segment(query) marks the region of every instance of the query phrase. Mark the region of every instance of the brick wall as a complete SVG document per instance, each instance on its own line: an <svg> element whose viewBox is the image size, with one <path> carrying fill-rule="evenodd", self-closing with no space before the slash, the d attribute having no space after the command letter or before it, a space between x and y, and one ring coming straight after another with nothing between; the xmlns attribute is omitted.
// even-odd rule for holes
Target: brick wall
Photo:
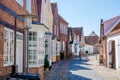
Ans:
<svg viewBox="0 0 120 80"><path fill-rule="evenodd" d="M68 34L62 33L61 34L62 30L61 32L59 27L59 31L60 41L63 42L64 41L66 46L65 47L65 51L64 52L65 58L66 58L68 51L67 52L68 47L67 42L68 44ZM64 27L67 27L67 32L68 30L68 24L60 15L59 17L59 24L62 24L66 26ZM60 25L58 26L62 27Z"/></svg>
<svg viewBox="0 0 120 80"><path fill-rule="evenodd" d="M30 67L29 72L35 73L37 73L42 74L40 76L41 80L44 80L44 66L40 66L42 67L32 68L31 69Z"/></svg>
<svg viewBox="0 0 120 80"><path fill-rule="evenodd" d="M53 33L57 38L59 41L59 19L58 10L57 3L51 3L52 12L53 16ZM56 26L56 30L54 30L55 28Z"/></svg>
<svg viewBox="0 0 120 80"><path fill-rule="evenodd" d="M15 15L23 15L28 14L28 11L26 11L26 0L24 0L24 5L23 7L19 4L15 1L17 0L1 0L0 6L1 4L1 3L7 8L5 9L0 9L0 20L4 21L9 24L9 28L14 29L15 25L17 28L18 29L22 30L23 33L24 26L24 22L17 18L19 18L19 17ZM4 40L3 35L4 27L8 27L8 26L2 25L0 22L0 76L3 76L11 73L12 72L12 68L11 66L5 67L3 67L3 63L4 57L3 59L4 53ZM42 71L44 71L43 67L39 68L39 69L37 68L35 69L39 71L35 71L36 72L40 74L42 78L42 80L43 80L44 76L44 72ZM35 15L36 15L36 10L35 3L34 1L36 0L32 0L32 14ZM15 23L15 17L17 17L16 22L16 26ZM24 61L25 59L26 61L25 57L26 58L24 53ZM24 62L24 69L25 67L25 61ZM32 19L35 21L38 19ZM24 44L25 46L25 41ZM34 69L33 71L34 73ZM25 47L24 48L25 50Z"/></svg>

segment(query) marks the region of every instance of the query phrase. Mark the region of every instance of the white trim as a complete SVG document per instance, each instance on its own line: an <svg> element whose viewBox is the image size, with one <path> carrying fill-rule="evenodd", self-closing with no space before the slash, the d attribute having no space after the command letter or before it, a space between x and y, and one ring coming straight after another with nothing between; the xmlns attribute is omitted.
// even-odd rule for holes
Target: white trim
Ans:
<svg viewBox="0 0 120 80"><path fill-rule="evenodd" d="M8 28L4 27L4 40L6 39L6 43L5 43L5 41L4 41L4 62L3 62L4 68L5 66L9 66L14 64L14 31ZM4 63L6 59L6 54L8 57L7 57L8 62L7 63ZM10 41L13 40L12 42L13 42L13 44L12 45L10 45ZM12 37L10 35L11 35L11 31L13 34ZM9 34L6 37L5 34ZM8 45L6 44L8 40ZM7 31L7 33L5 33L5 31ZM10 52L10 51L12 51ZM11 50L10 50L11 49ZM11 53L11 54L10 54ZM11 60L11 61L10 61Z"/></svg>
<svg viewBox="0 0 120 80"><path fill-rule="evenodd" d="M120 64L119 59L120 57L118 56L119 54L118 49L119 51L118 47L118 43L119 45L118 40L120 40L120 35L116 35L108 37L107 42L107 63L109 67L109 62L108 64L109 60L109 52L110 48L109 50L110 43L108 43L112 40L116 41L115 42L115 59L116 59L115 63L116 67L114 68L118 69L120 65L119 62Z"/></svg>

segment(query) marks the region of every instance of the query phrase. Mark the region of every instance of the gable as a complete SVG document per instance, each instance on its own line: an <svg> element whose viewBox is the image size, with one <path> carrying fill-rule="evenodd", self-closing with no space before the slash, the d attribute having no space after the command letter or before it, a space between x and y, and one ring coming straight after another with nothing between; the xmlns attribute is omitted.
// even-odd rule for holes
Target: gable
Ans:
<svg viewBox="0 0 120 80"><path fill-rule="evenodd" d="M93 46L98 43L99 37L97 36L85 36L85 43L88 45L92 45Z"/></svg>
<svg viewBox="0 0 120 80"><path fill-rule="evenodd" d="M118 30L119 28L120 30L120 21L114 28L111 32L114 31Z"/></svg>
<svg viewBox="0 0 120 80"><path fill-rule="evenodd" d="M104 28L104 34L107 35L113 30L120 21L120 16L116 16L118 17L115 17L106 21L103 22Z"/></svg>

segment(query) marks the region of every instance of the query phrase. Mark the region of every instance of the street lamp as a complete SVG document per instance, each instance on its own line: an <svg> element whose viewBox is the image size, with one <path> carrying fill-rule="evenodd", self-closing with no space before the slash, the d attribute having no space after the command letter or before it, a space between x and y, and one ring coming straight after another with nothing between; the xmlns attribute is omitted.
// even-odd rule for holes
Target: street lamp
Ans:
<svg viewBox="0 0 120 80"><path fill-rule="evenodd" d="M26 69L27 74L29 70L29 61L28 57L29 51L28 53L29 49L29 44L28 46L29 38L29 29L32 28L32 20L33 16L34 18L36 17L30 14L26 14L28 15L20 15L18 16L24 18L24 31L25 35L24 36L25 40L25 44L26 48L25 46L26 58L26 64L27 62Z"/></svg>
<svg viewBox="0 0 120 80"><path fill-rule="evenodd" d="M45 55L48 55L47 50L48 46L48 42L49 41L45 40Z"/></svg>

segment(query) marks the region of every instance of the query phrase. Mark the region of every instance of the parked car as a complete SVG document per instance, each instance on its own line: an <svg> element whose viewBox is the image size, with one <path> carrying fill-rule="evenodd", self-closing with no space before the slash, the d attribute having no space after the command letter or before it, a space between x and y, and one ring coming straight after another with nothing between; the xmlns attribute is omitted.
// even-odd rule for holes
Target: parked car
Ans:
<svg viewBox="0 0 120 80"><path fill-rule="evenodd" d="M15 73L15 75L14 73L12 77L16 79L7 79L10 80L40 80L40 75L39 74L31 73Z"/></svg>
<svg viewBox="0 0 120 80"><path fill-rule="evenodd" d="M16 78L8 78L4 80L26 80L28 79L24 79Z"/></svg>

